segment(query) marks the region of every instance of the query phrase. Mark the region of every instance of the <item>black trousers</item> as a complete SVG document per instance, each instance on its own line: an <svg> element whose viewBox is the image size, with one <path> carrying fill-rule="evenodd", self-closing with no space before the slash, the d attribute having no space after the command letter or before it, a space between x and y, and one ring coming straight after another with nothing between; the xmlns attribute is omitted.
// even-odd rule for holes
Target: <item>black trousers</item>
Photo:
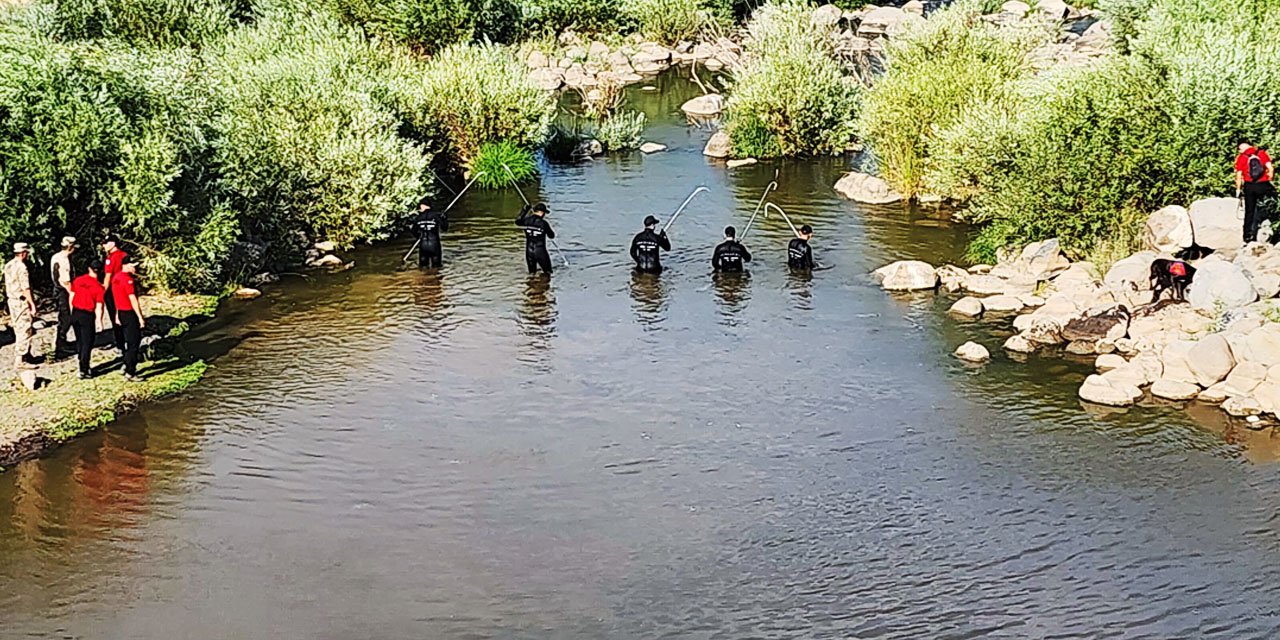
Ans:
<svg viewBox="0 0 1280 640"><path fill-rule="evenodd" d="M139 356L141 337L140 319L135 311L120 311L119 315L121 322L119 327L123 334L123 350L124 372L128 375L136 375Z"/></svg>
<svg viewBox="0 0 1280 640"><path fill-rule="evenodd" d="M96 338L95 316L93 312L76 309L71 313L71 324L76 336L76 346L80 373L87 375L91 373L91 356Z"/></svg>
<svg viewBox="0 0 1280 640"><path fill-rule="evenodd" d="M552 263L548 252L544 246L543 248L530 251L526 251L526 262L529 274L534 274L540 267L545 274L552 274Z"/></svg>
<svg viewBox="0 0 1280 640"><path fill-rule="evenodd" d="M434 244L424 243L420 244L419 253L419 266L427 268L442 268L442 248L439 243Z"/></svg>
<svg viewBox="0 0 1280 640"><path fill-rule="evenodd" d="M108 322L112 323L113 346L118 349L123 353L124 349L124 336L122 328L119 323L115 322L116 310L113 294L108 290L105 296L105 307L107 312Z"/></svg>
<svg viewBox="0 0 1280 640"><path fill-rule="evenodd" d="M1242 196L1244 200L1244 214L1243 239L1245 243L1256 241L1261 222L1269 218L1271 211L1270 201L1277 191L1270 182L1245 182L1242 188Z"/></svg>
<svg viewBox="0 0 1280 640"><path fill-rule="evenodd" d="M57 312L57 325L55 339L55 354L61 355L71 351L70 345L67 339L68 334L73 333L72 317L72 310L70 306L69 294L59 285L55 292L55 296Z"/></svg>

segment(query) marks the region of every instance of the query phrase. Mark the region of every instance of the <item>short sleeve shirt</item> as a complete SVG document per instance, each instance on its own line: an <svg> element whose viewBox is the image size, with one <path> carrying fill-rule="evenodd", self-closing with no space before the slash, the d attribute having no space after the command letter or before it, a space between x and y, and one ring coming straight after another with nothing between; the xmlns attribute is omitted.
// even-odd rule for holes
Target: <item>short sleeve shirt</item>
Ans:
<svg viewBox="0 0 1280 640"><path fill-rule="evenodd" d="M6 295L11 299L16 299L23 295L26 290L30 289L29 276L27 267L25 262L15 257L4 265L4 279Z"/></svg>
<svg viewBox="0 0 1280 640"><path fill-rule="evenodd" d="M1235 162L1235 170L1248 178L1250 152L1246 152L1238 155ZM1253 148L1250 151L1254 152L1264 166L1272 161L1266 151L1261 149ZM1264 182L1269 179L1264 175L1259 181Z"/></svg>
<svg viewBox="0 0 1280 640"><path fill-rule="evenodd" d="M63 286L69 285L72 280L72 274L69 256L63 251L59 251L51 258L50 263L51 276L54 283Z"/></svg>
<svg viewBox="0 0 1280 640"><path fill-rule="evenodd" d="M130 295L136 295L135 282L133 275L123 272L119 272L112 277L110 291L112 297L117 311L131 311L133 308L129 298Z"/></svg>
<svg viewBox="0 0 1280 640"><path fill-rule="evenodd" d="M93 312L97 305L104 303L105 290L99 281L89 274L85 274L72 281L72 292L73 296L72 305L74 309Z"/></svg>
<svg viewBox="0 0 1280 640"><path fill-rule="evenodd" d="M128 255L124 251L117 249L108 254L104 262L104 274L112 279L116 274L120 273L123 266L123 259Z"/></svg>

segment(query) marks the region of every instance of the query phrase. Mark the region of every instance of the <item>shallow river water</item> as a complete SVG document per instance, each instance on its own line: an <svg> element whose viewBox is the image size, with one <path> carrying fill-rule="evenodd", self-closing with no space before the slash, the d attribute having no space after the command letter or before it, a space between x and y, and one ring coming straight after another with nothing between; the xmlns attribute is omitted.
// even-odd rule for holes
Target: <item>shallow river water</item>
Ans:
<svg viewBox="0 0 1280 640"><path fill-rule="evenodd" d="M354 253L356 270L288 281L252 303L231 303L189 346L214 358L207 380L182 397L145 408L104 430L0 475L0 637L7 638L1084 638L1272 638L1280 636L1280 486L1273 435L1235 427L1215 414L1156 405L1103 414L1083 409L1073 395L1088 366L1049 357L967 368L948 354L970 336L998 351L1000 330L947 320L945 299L887 296L866 275L878 265L906 256L941 262L960 253L967 232L933 214L854 206L831 190L846 161L766 164L730 171L699 153L710 131L686 126L676 113L690 87L671 77L664 93L632 93L653 121L646 136L671 150L547 168L540 189L569 262L548 285L525 276L514 192L476 193L459 205L446 238L446 270L438 276L397 268L408 240ZM708 260L724 224L742 224L777 168L781 187L773 200L818 231L813 244L826 269L800 279L783 268L788 229L777 217L759 221L746 240L756 259L746 280L712 280ZM625 247L647 212L664 219L698 183L711 187L674 225L668 271L657 281L632 278Z"/></svg>

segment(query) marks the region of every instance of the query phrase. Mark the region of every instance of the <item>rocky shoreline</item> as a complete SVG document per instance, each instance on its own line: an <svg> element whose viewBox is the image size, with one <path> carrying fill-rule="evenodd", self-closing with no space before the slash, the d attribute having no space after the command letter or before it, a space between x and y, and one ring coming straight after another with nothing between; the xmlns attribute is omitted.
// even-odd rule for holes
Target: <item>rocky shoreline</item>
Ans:
<svg viewBox="0 0 1280 640"><path fill-rule="evenodd" d="M1148 397L1216 405L1231 416L1252 420L1280 418L1280 300L1280 248L1259 241L1241 245L1243 218L1237 199L1208 197L1186 207L1169 206L1150 215L1144 229L1144 249L1102 269L1088 262L1069 260L1055 238L1003 255L996 265L935 266L919 261L897 261L873 272L875 278L887 291L938 291L958 297L949 312L958 319L1011 325L1016 332L1000 346L1011 355L1045 351L1095 357L1096 372L1082 380L1078 393L1085 402L1116 407L1130 406ZM1171 300L1168 293L1153 305L1150 270L1153 259L1169 259L1192 248L1212 250L1211 254L1188 262L1197 269L1185 302ZM983 345L967 344L957 350L957 357L980 363L989 357Z"/></svg>

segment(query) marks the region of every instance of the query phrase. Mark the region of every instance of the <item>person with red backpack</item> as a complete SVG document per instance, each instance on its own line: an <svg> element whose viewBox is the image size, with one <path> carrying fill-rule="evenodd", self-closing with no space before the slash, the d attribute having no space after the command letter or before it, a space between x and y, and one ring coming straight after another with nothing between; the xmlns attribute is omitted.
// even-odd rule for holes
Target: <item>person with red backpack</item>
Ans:
<svg viewBox="0 0 1280 640"><path fill-rule="evenodd" d="M1258 233L1262 218L1258 213L1258 205L1261 198L1273 196L1276 192L1272 184L1274 170L1272 162L1266 151L1255 147L1247 142L1241 142L1238 147L1239 153L1235 162L1235 183L1238 197L1244 197L1244 216L1243 239L1246 244L1257 239Z"/></svg>

